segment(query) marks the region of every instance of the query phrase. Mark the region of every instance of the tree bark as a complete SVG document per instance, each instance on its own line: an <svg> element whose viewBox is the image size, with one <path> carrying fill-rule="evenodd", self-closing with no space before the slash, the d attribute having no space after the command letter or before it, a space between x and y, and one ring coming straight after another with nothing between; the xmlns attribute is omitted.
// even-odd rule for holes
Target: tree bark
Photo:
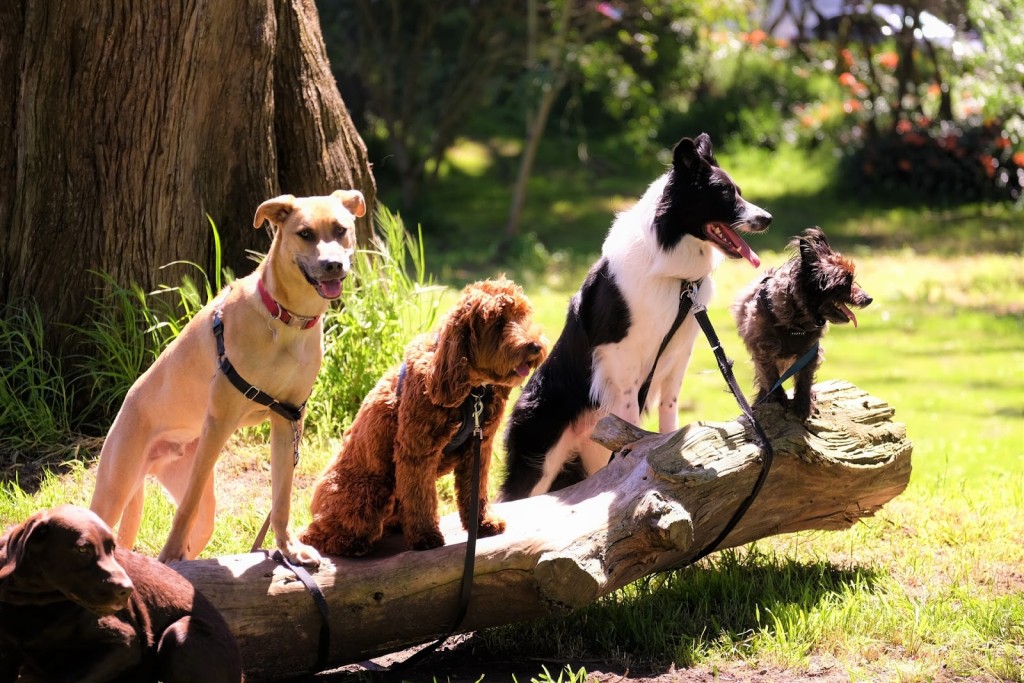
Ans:
<svg viewBox="0 0 1024 683"><path fill-rule="evenodd" d="M259 202L281 193L324 194L346 186L362 190L372 206L375 188L363 143L352 126L329 69L313 0L283 0L167 3L129 0L113 3L62 3L16 0L0 10L0 89L6 95L0 109L0 278L0 303L28 296L38 303L60 347L67 328L59 323L80 323L100 282L88 272L102 269L123 285L136 282L148 289L161 282L176 284L179 273L159 269L174 260L190 260L213 269L213 239L205 216L213 219L225 244L224 261L239 275L253 269L245 250L266 251L268 236L252 229L252 217ZM369 217L360 221L361 234L369 232Z"/></svg>
<svg viewBox="0 0 1024 683"><path fill-rule="evenodd" d="M608 466L582 483L556 493L497 506L509 525L504 535L478 540L471 606L459 632L558 615L583 606L645 575L685 566L715 538L750 491L760 471L760 452L741 422L695 423L667 435L648 434L611 417L600 422L595 438L618 452ZM809 529L844 530L902 492L910 479L912 447L901 424L893 422L893 408L846 382L828 382L817 385L819 412L806 426L771 404L756 411L775 448L774 464L761 493L720 547L735 547L767 536ZM338 666L402 649L448 633L456 613L466 537L453 514L442 520L448 545L428 552L404 552L361 559L328 558L315 576L330 606L330 664ZM290 571L257 553L177 563L173 565L219 607L240 641L249 681L263 681L308 672L315 664L320 617L310 596Z"/></svg>

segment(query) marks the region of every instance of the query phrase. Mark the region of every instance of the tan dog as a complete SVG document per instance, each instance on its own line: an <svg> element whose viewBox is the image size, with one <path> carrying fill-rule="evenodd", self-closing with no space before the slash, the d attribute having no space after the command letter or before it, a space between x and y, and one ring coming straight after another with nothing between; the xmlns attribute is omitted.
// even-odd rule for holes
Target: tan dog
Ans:
<svg viewBox="0 0 1024 683"><path fill-rule="evenodd" d="M315 549L300 542L289 527L292 477L302 419L292 420L250 399L257 389L301 415L322 361L322 320L331 300L339 298L355 246L355 218L366 213L361 192L338 190L329 196L301 198L285 195L265 201L255 212L254 227L259 228L268 220L276 229L269 253L252 274L231 284L212 302L203 308L130 389L102 447L91 509L112 526L118 524L118 543L131 549L141 523L146 474L154 475L179 505L160 561L196 558L211 538L215 520L214 466L226 441L239 428L271 420L271 524L279 549L291 562L317 566L321 558ZM224 357L240 378L252 388L246 393L231 381L219 356L213 321L218 313L223 325Z"/></svg>

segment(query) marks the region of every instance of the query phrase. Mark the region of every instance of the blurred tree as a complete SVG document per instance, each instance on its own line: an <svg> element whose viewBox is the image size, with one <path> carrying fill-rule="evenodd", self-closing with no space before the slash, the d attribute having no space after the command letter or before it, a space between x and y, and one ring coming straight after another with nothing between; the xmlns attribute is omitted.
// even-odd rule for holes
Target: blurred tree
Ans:
<svg viewBox="0 0 1024 683"><path fill-rule="evenodd" d="M1024 17L1019 0L968 0L967 9L970 20L980 33L984 48L968 58L971 68L966 71L963 87L973 94L988 116L1003 119L1006 127L1014 136L1014 141L1019 151L1024 151L1024 39Z"/></svg>
<svg viewBox="0 0 1024 683"><path fill-rule="evenodd" d="M529 80L526 97L526 134L501 245L507 245L518 233L537 151L556 101L567 86L577 83L582 91L598 96L605 114L619 123L627 139L639 149L648 145L660 131L664 109L681 106L700 87L702 68L691 68L708 55L699 48L709 26L723 20L743 21L749 8L744 0L721 2L682 0L664 0L660 2L580 0L528 0L526 76Z"/></svg>
<svg viewBox="0 0 1024 683"><path fill-rule="evenodd" d="M370 136L380 127L401 185L403 208L413 208L425 183L429 183L440 169L441 161L469 114L485 106L495 88L492 79L500 70L522 57L522 14L516 3L482 0L352 0L344 3L320 1L333 67L346 87L364 93L365 101L359 103L358 116L365 116Z"/></svg>
<svg viewBox="0 0 1024 683"><path fill-rule="evenodd" d="M226 245L224 262L239 272L250 271L245 247L266 251L267 236L252 229L252 218L259 202L281 193L323 194L338 188L358 187L372 204L376 190L364 147L347 114L329 68L313 0L231 1L193 5L132 0L115 3L56 3L10 0L0 5L0 148L0 302L28 296L38 302L59 347L65 324L81 322L100 282L87 271L104 270L118 282L152 288L159 282L177 281L159 267L184 258L212 268L213 246L207 215L214 220ZM363 218L358 225L364 235L370 224Z"/></svg>

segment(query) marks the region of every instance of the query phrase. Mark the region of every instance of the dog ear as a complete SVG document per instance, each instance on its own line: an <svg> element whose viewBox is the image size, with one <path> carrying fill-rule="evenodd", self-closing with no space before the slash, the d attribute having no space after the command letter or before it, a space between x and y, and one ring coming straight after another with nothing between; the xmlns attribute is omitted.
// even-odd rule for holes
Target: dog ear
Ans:
<svg viewBox="0 0 1024 683"><path fill-rule="evenodd" d="M694 176L701 172L710 173L712 165L718 165L711 152L711 142L707 134L703 133L695 141L689 138L683 138L676 145L673 151L673 165L676 169L683 170Z"/></svg>
<svg viewBox="0 0 1024 683"><path fill-rule="evenodd" d="M696 150L699 156L714 166L719 166L714 156L710 137L707 133L703 132L695 139Z"/></svg>
<svg viewBox="0 0 1024 683"><path fill-rule="evenodd" d="M5 538L0 539L0 600L8 600L8 590L17 590L18 578L14 575L20 565L24 565L30 548L30 542L37 543L45 537L48 531L43 514L37 514L9 530Z"/></svg>
<svg viewBox="0 0 1024 683"><path fill-rule="evenodd" d="M448 407L456 407L462 404L471 389L469 382L469 349L472 332L469 320L473 307L468 304L457 309L451 310L443 321L439 333L433 360L426 383L428 396L433 404Z"/></svg>
<svg viewBox="0 0 1024 683"><path fill-rule="evenodd" d="M253 228L261 228L266 220L275 225L279 225L285 221L294 208L296 198L292 195L283 195L264 201L258 208L254 217Z"/></svg>
<svg viewBox="0 0 1024 683"><path fill-rule="evenodd" d="M359 190L338 190L331 194L336 198L356 217L361 217L365 215L366 211L366 206L364 196Z"/></svg>

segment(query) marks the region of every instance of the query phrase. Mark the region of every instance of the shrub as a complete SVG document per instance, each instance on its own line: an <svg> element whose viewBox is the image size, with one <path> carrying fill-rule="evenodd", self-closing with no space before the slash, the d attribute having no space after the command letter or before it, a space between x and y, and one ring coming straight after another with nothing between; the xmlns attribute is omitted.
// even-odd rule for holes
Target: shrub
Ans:
<svg viewBox="0 0 1024 683"><path fill-rule="evenodd" d="M1019 200L1024 182L1024 153L1016 151L1010 137L997 121L973 121L967 124L959 124L949 121L934 123L920 118L913 123L903 120L892 131L880 134L877 139L850 150L843 165L845 177L856 186L864 189L924 201L955 204L983 200Z"/></svg>

